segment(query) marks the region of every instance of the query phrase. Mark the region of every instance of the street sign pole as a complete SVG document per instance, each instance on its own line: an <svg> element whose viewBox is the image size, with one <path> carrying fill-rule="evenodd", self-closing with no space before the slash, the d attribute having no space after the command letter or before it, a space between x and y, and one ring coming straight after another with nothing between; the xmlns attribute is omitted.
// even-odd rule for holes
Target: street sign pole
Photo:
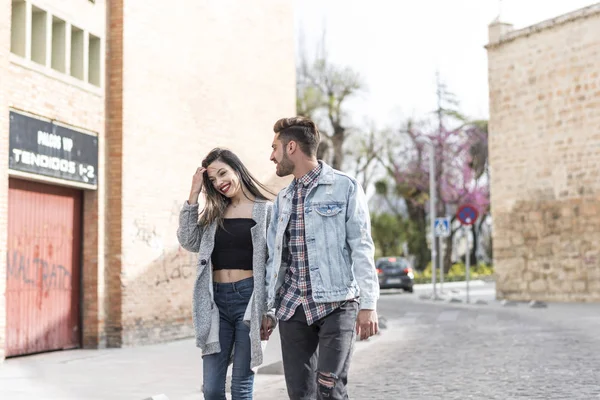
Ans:
<svg viewBox="0 0 600 400"><path fill-rule="evenodd" d="M439 236L439 260L440 280L440 291L443 295L444 291L443 287L444 281L444 261L443 263L444 255L444 251L443 238Z"/></svg>
<svg viewBox="0 0 600 400"><path fill-rule="evenodd" d="M464 228L465 232L466 240L467 245L466 246L467 249L466 254L466 303L469 303L470 301L469 285L470 279L470 241L471 225L469 225Z"/></svg>
<svg viewBox="0 0 600 400"><path fill-rule="evenodd" d="M434 240L438 243L437 248L439 256L439 260L433 260L439 262L438 266L440 274L440 292L443 293L444 273L444 245L443 238L447 238L450 237L451 231L451 227L450 218L446 217L440 217L442 218L437 218L434 227L434 233L435 235ZM434 271L433 274L437 275L437 271Z"/></svg>
<svg viewBox="0 0 600 400"><path fill-rule="evenodd" d="M431 140L429 143L430 150L429 175L429 182L430 186L429 190L430 196L430 208L431 230L431 252L432 274L432 298L437 299L436 282L436 237L435 233L436 211L436 201L435 178L435 174L436 170L435 165L435 148Z"/></svg>

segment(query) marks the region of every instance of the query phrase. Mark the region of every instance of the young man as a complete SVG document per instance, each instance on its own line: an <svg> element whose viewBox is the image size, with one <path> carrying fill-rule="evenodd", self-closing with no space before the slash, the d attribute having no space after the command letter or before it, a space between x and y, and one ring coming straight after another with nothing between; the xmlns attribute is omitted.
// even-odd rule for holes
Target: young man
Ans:
<svg viewBox="0 0 600 400"><path fill-rule="evenodd" d="M354 179L317 160L316 153L320 138L318 129L312 120L296 117L280 119L274 126L275 135L270 159L275 163L278 176L294 175L294 182L280 192L275 202L267 239L269 254L267 276L269 307L275 307L280 331L284 369L288 393L291 400L348 399L347 382L349 366L356 334L363 340L379 332L376 305L379 295L379 287L374 260L374 247L370 231L370 218L364 191Z"/></svg>

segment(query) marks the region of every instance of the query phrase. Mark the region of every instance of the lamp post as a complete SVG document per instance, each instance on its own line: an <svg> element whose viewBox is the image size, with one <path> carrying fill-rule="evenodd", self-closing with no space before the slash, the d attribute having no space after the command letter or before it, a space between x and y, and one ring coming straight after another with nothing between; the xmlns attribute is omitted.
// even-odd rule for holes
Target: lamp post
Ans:
<svg viewBox="0 0 600 400"><path fill-rule="evenodd" d="M421 141L429 145L430 151L429 163L430 207L430 218L431 240L431 252L432 274L432 298L437 299L436 278L436 262L437 250L435 232L436 208L435 172L436 171L435 156L435 147L431 139L427 137L420 137L420 141Z"/></svg>

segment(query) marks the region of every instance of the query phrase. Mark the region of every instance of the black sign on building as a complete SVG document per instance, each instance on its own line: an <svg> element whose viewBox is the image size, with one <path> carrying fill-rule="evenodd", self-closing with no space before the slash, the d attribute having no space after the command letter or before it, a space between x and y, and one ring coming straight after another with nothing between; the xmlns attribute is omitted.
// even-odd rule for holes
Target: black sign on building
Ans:
<svg viewBox="0 0 600 400"><path fill-rule="evenodd" d="M81 132L47 121L10 111L9 144L9 168L13 170L51 177L73 182L83 183L96 189L98 180L98 137Z"/></svg>

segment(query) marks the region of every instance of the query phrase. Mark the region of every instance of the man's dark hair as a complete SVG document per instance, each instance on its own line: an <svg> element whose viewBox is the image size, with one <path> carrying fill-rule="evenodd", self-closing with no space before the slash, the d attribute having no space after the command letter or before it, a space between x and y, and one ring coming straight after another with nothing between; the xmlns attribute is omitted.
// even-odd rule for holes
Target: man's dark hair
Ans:
<svg viewBox="0 0 600 400"><path fill-rule="evenodd" d="M273 129L275 133L279 134L279 139L286 145L291 141L297 142L302 152L311 157L316 156L318 147L320 140L320 133L315 123L307 117L292 117L290 118L283 118L277 121L274 126Z"/></svg>

